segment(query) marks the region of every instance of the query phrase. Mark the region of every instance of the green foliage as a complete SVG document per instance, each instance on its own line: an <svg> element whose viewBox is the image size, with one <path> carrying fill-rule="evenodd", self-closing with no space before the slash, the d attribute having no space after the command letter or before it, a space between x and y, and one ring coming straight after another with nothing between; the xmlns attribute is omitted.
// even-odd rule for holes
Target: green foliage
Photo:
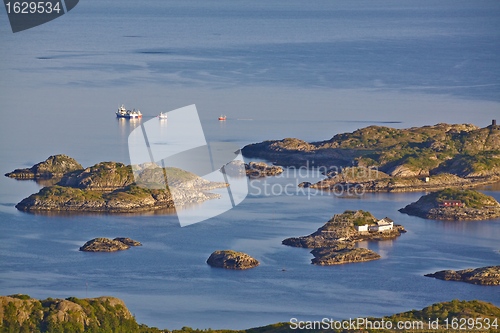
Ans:
<svg viewBox="0 0 500 333"><path fill-rule="evenodd" d="M436 303L421 310L414 310L394 315L388 318L392 320L415 319L427 321L430 318L434 319L439 318L440 320L458 318L500 318L500 309L493 304L477 300L469 301L461 301L456 299L449 302Z"/></svg>
<svg viewBox="0 0 500 333"><path fill-rule="evenodd" d="M65 299L81 306L88 317L85 325L77 321L77 314L68 310L65 321L56 320L54 316L57 312L57 306L62 300L48 298L42 301L34 300L30 298L21 300L23 305L17 305L12 302L5 304L3 310L3 321L0 327L0 333L118 333L160 333L169 331L143 325L138 325L133 317L128 319L122 312L128 310L118 303L114 307L107 298L91 299L79 299L75 297ZM437 303L420 310L414 310L383 318L394 322L406 320L420 320L426 323L430 318L443 320L447 318L450 320L456 318L500 318L500 309L493 304L481 301L464 301L454 300L449 302ZM229 330L195 329L186 326L179 330L173 330L172 333L285 333L291 331L289 323L277 323L270 325L241 331ZM31 307L29 318L21 326L18 320L18 312ZM325 333L344 332L335 330L306 330L311 333ZM380 330L372 331L367 332L396 332L394 331ZM435 333L446 332L443 330L434 330ZM373 321L381 319L369 318Z"/></svg>
<svg viewBox="0 0 500 333"><path fill-rule="evenodd" d="M433 202L439 204L446 200L459 200L463 202L467 207L474 208L482 208L489 205L496 205L496 200L492 197L486 195L474 190L463 190L447 188L443 190L431 193L425 196L420 199L426 202Z"/></svg>
<svg viewBox="0 0 500 333"><path fill-rule="evenodd" d="M9 295L9 297L15 298L23 300L27 300L32 298L28 295L22 294L15 294L13 295Z"/></svg>
<svg viewBox="0 0 500 333"><path fill-rule="evenodd" d="M118 333L141 332L157 333L159 330L155 328L149 328L143 325L140 327L135 320L121 304L111 305L109 299L79 299L71 296L67 301L80 305L85 313L85 318L80 310L74 311L68 308L61 310L59 304L63 301L49 298L41 301L30 299L23 299L24 303L17 305L10 301L3 309L4 315L0 333L21 332L46 333L82 333L86 332L97 333ZM21 310L28 313L23 314L29 318L21 324L18 321L18 314ZM61 320L60 312L64 311L64 320Z"/></svg>
<svg viewBox="0 0 500 333"><path fill-rule="evenodd" d="M488 128L479 129L470 125L458 125L438 124L434 126L426 126L417 128L399 129L377 126L371 126L357 130L351 133L345 133L336 135L330 140L312 144L317 148L311 150L324 149L336 149L336 153L343 154L343 161L357 161L358 165L369 166L376 166L384 172L398 165L403 165L415 171L429 171L441 167L440 172L450 172L451 164L450 159L460 158L464 159L463 164L469 166L469 172L473 171L490 170L494 168L500 168L500 156L498 150L499 135L491 135Z"/></svg>
<svg viewBox="0 0 500 333"><path fill-rule="evenodd" d="M42 188L38 193L31 196L42 200L48 200L56 202L67 202L72 200L76 202L79 201L103 201L101 192L83 190L76 188L53 185L55 186L46 187Z"/></svg>

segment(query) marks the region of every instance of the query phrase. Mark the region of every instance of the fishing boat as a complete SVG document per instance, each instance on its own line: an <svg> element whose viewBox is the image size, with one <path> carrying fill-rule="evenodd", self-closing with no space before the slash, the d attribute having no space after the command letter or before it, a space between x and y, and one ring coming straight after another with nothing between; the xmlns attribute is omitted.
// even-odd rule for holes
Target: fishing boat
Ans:
<svg viewBox="0 0 500 333"><path fill-rule="evenodd" d="M227 119L226 115L222 115L220 116L219 116L218 120L221 121L225 121Z"/></svg>
<svg viewBox="0 0 500 333"><path fill-rule="evenodd" d="M167 119L167 113L160 112L160 113L157 117L160 119Z"/></svg>
<svg viewBox="0 0 500 333"><path fill-rule="evenodd" d="M135 119L137 119L142 118L142 114L140 110L134 110L136 109L131 110L127 110L124 106L125 105L121 105L115 113L118 118Z"/></svg>

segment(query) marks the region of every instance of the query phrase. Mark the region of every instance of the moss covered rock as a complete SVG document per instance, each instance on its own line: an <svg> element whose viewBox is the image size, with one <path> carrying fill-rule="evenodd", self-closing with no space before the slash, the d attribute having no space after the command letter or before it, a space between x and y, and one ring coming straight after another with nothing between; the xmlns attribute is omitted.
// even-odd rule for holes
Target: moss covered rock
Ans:
<svg viewBox="0 0 500 333"><path fill-rule="evenodd" d="M69 156L60 154L51 156L44 161L36 164L30 168L21 169L17 169L5 175L8 177L19 179L52 178L61 177L65 174L77 170L82 170L83 168L78 162Z"/></svg>
<svg viewBox="0 0 500 333"><path fill-rule="evenodd" d="M431 193L423 196L416 202L414 202L399 210L400 212L429 219L448 220L482 220L500 217L500 204L492 197L474 190L464 190L447 188L447 189ZM453 205L447 205L447 203L453 203Z"/></svg>

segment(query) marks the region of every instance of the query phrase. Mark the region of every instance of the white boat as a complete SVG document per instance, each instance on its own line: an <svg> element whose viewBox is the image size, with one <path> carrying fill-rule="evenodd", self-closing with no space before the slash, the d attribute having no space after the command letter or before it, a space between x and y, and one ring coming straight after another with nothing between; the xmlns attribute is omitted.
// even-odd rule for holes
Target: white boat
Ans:
<svg viewBox="0 0 500 333"><path fill-rule="evenodd" d="M167 119L167 113L164 113L160 112L160 113L157 117L160 119Z"/></svg>
<svg viewBox="0 0 500 333"><path fill-rule="evenodd" d="M142 118L142 114L140 110L134 110L136 109L130 110L125 110L127 109L123 106L125 105L121 105L115 113L118 118L135 119L137 119Z"/></svg>

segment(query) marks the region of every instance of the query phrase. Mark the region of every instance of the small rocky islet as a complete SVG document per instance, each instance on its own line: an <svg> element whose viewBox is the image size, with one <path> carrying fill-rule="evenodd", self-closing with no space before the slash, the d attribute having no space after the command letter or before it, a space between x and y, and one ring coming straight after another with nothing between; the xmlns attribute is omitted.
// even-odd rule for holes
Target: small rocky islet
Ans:
<svg viewBox="0 0 500 333"><path fill-rule="evenodd" d="M226 187L226 183L211 182L201 178L192 173L176 168L162 168L151 165L134 166L134 171L132 166L116 162L101 162L85 169L73 159L65 155L54 155L28 169L18 169L5 175L12 178L21 179L53 179L57 184L44 187L38 192L24 199L16 205L17 210L33 212L59 212L63 211L119 213L131 213L164 209L170 209L188 204L198 203L221 196L207 191L217 188ZM165 174L168 178L170 187L166 187ZM134 174L139 175L140 184L136 181Z"/></svg>
<svg viewBox="0 0 500 333"><path fill-rule="evenodd" d="M259 261L249 255L245 253L232 250L218 250L213 252L207 260L207 264L212 267L236 270L243 270L253 268L259 266Z"/></svg>
<svg viewBox="0 0 500 333"><path fill-rule="evenodd" d="M17 169L6 174L7 177L18 179L47 179L59 177L63 177L67 173L83 169L82 165L72 158L63 154L51 156L44 161L40 162L29 168Z"/></svg>
<svg viewBox="0 0 500 333"><path fill-rule="evenodd" d="M253 162L245 163L240 160L232 161L224 166L224 171L230 176L241 176L246 175L250 178L261 178L271 176L275 176L279 175L283 173L283 168L279 166L273 165L269 165L264 162Z"/></svg>
<svg viewBox="0 0 500 333"><path fill-rule="evenodd" d="M99 238L95 238L86 242L84 245L79 248L80 251L87 252L114 252L119 251L126 250L133 246L142 246L141 243L132 239L123 237L119 237L112 239L100 237Z"/></svg>
<svg viewBox="0 0 500 333"><path fill-rule="evenodd" d="M294 247L312 248L311 254L315 257L310 261L316 265L333 265L362 262L380 259L380 255L373 251L368 249L356 247L355 244L360 241L369 240L375 241L380 240L393 239L399 236L406 231L401 225L396 225L390 218L377 219L370 212L360 210L356 211L345 211L344 213L335 215L323 226L313 233L307 236L288 238L282 241L282 244Z"/></svg>
<svg viewBox="0 0 500 333"><path fill-rule="evenodd" d="M473 269L472 268L457 271L451 270L444 270L429 274L424 275L427 277L432 277L443 280L448 281L459 281L479 285L496 286L500 286L500 266L490 266Z"/></svg>
<svg viewBox="0 0 500 333"><path fill-rule="evenodd" d="M443 190L430 193L421 197L417 202L414 202L399 210L401 212L410 215L418 216L426 219L445 220L480 220L491 219L500 217L500 204L492 197L474 190L453 189L449 188Z"/></svg>

